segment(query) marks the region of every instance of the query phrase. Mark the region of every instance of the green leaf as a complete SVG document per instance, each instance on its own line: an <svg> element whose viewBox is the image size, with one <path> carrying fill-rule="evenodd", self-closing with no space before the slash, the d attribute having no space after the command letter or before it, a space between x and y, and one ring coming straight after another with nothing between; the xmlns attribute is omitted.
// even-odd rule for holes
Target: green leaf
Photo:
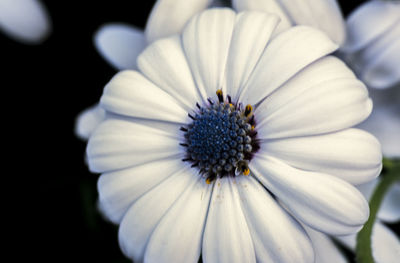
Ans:
<svg viewBox="0 0 400 263"><path fill-rule="evenodd" d="M371 236L373 228L377 213L386 193L389 189L396 181L400 181L400 160L394 160L384 159L383 162L385 173L381 175L381 180L376 187L372 196L369 203L370 207L370 216L368 220L361 231L357 234L356 257L356 261L359 263L374 263L371 244Z"/></svg>

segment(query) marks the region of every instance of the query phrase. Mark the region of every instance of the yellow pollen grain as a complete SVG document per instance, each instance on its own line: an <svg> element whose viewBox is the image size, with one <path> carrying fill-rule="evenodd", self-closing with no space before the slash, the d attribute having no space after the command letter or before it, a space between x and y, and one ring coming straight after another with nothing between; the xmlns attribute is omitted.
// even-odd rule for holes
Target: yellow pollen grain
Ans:
<svg viewBox="0 0 400 263"><path fill-rule="evenodd" d="M244 175L247 176L248 176L250 172L249 168L245 168L243 172Z"/></svg>
<svg viewBox="0 0 400 263"><path fill-rule="evenodd" d="M222 95L222 91L223 90L219 89L216 91L216 95L221 96Z"/></svg>
<svg viewBox="0 0 400 263"><path fill-rule="evenodd" d="M205 182L207 183L205 184L211 184L212 180L209 178L207 178Z"/></svg>

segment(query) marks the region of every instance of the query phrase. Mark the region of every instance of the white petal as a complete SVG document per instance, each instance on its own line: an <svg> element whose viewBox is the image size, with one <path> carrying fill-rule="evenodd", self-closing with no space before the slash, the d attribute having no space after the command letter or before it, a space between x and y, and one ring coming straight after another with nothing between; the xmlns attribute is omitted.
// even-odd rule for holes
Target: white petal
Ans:
<svg viewBox="0 0 400 263"><path fill-rule="evenodd" d="M358 232L369 217L369 209L368 204L360 192L354 187L348 183L336 177L325 174L295 169L278 160L260 152L252 160L249 165L251 170L264 185L269 190L280 200L284 203L294 216L305 224L315 229L325 233L336 235L343 235Z"/></svg>
<svg viewBox="0 0 400 263"><path fill-rule="evenodd" d="M75 127L75 135L81 139L86 141L101 122L105 120L106 116L106 114L105 110L100 107L96 104L96 105L84 110L84 111L79 114L76 120Z"/></svg>
<svg viewBox="0 0 400 263"><path fill-rule="evenodd" d="M184 26L190 18L198 12L204 9L210 4L211 0L158 0L152 10L146 25L145 31L147 40L150 43L158 39L178 33L180 33Z"/></svg>
<svg viewBox="0 0 400 263"><path fill-rule="evenodd" d="M328 236L322 233L312 229L306 226L304 226L312 242L314 249L316 258L315 259L315 263L344 263L348 262L342 253Z"/></svg>
<svg viewBox="0 0 400 263"><path fill-rule="evenodd" d="M136 60L138 56L147 45L143 31L135 27L124 24L113 23L104 25L98 29L94 36L94 44L97 50L102 56L108 62L118 70L131 69L137 69Z"/></svg>
<svg viewBox="0 0 400 263"><path fill-rule="evenodd" d="M179 104L176 100L167 93L156 86L142 75L135 71L122 71L113 77L111 81L106 86L102 97L100 103L102 107L111 112L131 117L135 117L156 120L181 123L185 123L187 116L187 112Z"/></svg>
<svg viewBox="0 0 400 263"><path fill-rule="evenodd" d="M280 17L280 22L277 27L276 32L277 33L284 31L291 27L291 23L290 19L287 14L283 9L281 5L275 0L233 0L232 3L233 7L238 11L245 11L249 10L254 11L258 11L275 14Z"/></svg>
<svg viewBox="0 0 400 263"><path fill-rule="evenodd" d="M237 178L237 184L242 203L242 208L253 240L257 262L313 262L314 254L312 245L304 230L297 221L290 216L270 195L262 186L262 185L251 176L247 177L242 176Z"/></svg>
<svg viewBox="0 0 400 263"><path fill-rule="evenodd" d="M162 131L158 129L140 124L130 121L120 120L111 118L105 121L97 128L89 140L87 150L89 165L90 169L95 172L106 172L129 167L168 157L178 156L179 159L182 151L179 146L179 140L178 136L179 130L178 125L176 131Z"/></svg>
<svg viewBox="0 0 400 263"><path fill-rule="evenodd" d="M162 89L173 97L177 99L187 111L191 111L196 103L201 101L200 94L196 87L193 80L192 75L182 48L180 37L176 36L170 38L159 40L150 45L138 58L138 66L145 76Z"/></svg>
<svg viewBox="0 0 400 263"><path fill-rule="evenodd" d="M240 92L246 83L249 77L271 37L271 36L279 21L279 19L275 16L260 12L242 12L237 15L235 27L233 31L227 65L226 79L227 85L227 92L233 99L233 101L237 101Z"/></svg>
<svg viewBox="0 0 400 263"><path fill-rule="evenodd" d="M268 139L281 138L295 136L304 136L313 135L341 130L355 125L366 119L372 111L372 102L368 95L368 91L362 82L354 78L343 78L328 81L312 86L294 98L281 96L279 89L268 98L262 102L255 112L259 137L263 139ZM267 104L275 100L280 107L271 107ZM293 81L293 85L297 84Z"/></svg>
<svg viewBox="0 0 400 263"><path fill-rule="evenodd" d="M321 30L328 34L328 35L336 44L342 45L345 39L346 33L345 21L344 20L340 9L336 0L288 0L279 0L283 8L289 16L295 25L308 25Z"/></svg>
<svg viewBox="0 0 400 263"><path fill-rule="evenodd" d="M346 52L353 52L362 48L373 41L378 38L397 23L400 17L400 4L388 1L367 1L350 14L347 20L347 28L348 36L345 45L342 49Z"/></svg>
<svg viewBox="0 0 400 263"><path fill-rule="evenodd" d="M195 81L204 99L208 97L215 96L216 89L221 89L225 92L224 74L232 32L235 22L235 13L230 9L222 9L216 8L205 11L191 19L183 31L182 40L185 53Z"/></svg>
<svg viewBox="0 0 400 263"><path fill-rule="evenodd" d="M97 183L99 195L99 200L101 203L103 213L113 222L117 224L121 222L122 218L132 203L145 193L168 177L183 169L183 162L176 158L167 158L160 160L150 162L130 168L102 174Z"/></svg>
<svg viewBox="0 0 400 263"><path fill-rule="evenodd" d="M382 156L379 143L375 137L364 131L356 129L347 129L334 133L314 136L286 138L282 139L268 140L261 143L261 147L270 155L285 161L292 166L305 170L315 171L334 175L352 184L360 184L370 181L379 175L382 167Z"/></svg>
<svg viewBox="0 0 400 263"><path fill-rule="evenodd" d="M371 243L374 260L378 263L394 263L398 262L400 255L400 243L398 238L396 234L379 222L374 224L373 230L371 238Z"/></svg>
<svg viewBox="0 0 400 263"><path fill-rule="evenodd" d="M266 48L257 65L251 75L241 100L254 105L258 103L264 98L278 88L292 77L298 72L314 61L336 50L337 46L323 33L315 29L305 26L297 26L286 31L280 34L269 43Z"/></svg>
<svg viewBox="0 0 400 263"><path fill-rule="evenodd" d="M396 183L390 187L383 200L379 209L378 214L378 218L384 221L389 222L395 222L400 220L400 206L399 202L400 198L400 183ZM370 182L357 186L360 192L364 195L367 200L370 200L376 187L380 181L380 177Z"/></svg>
<svg viewBox="0 0 400 263"><path fill-rule="evenodd" d="M360 68L360 78L365 81L367 85L376 88L385 88L393 86L395 84L400 83L400 17L398 23L395 27L361 51L358 63L362 65Z"/></svg>
<svg viewBox="0 0 400 263"><path fill-rule="evenodd" d="M51 22L48 14L44 6L40 1L34 0L0 0L0 28L11 37L26 44L37 44L44 40L49 34L51 30Z"/></svg>
<svg viewBox="0 0 400 263"><path fill-rule="evenodd" d="M137 200L129 209L122 221L119 230L119 240L120 246L123 252L127 257L132 258L136 262L142 262L145 251L145 248L151 234L163 216L185 190L197 181L197 176L193 173L192 168L188 167L188 168L170 177Z"/></svg>
<svg viewBox="0 0 400 263"><path fill-rule="evenodd" d="M240 202L240 197L237 188L235 179L228 177L224 177L215 181L213 191L203 239L203 247L202 256L204 262L218 262L225 263L246 262L250 263L256 261L252 238L249 231L245 218L243 214Z"/></svg>
<svg viewBox="0 0 400 263"><path fill-rule="evenodd" d="M211 195L212 185L206 185L204 178L199 177L196 183L191 185L185 191L168 211L153 232L147 245L144 260L146 262L198 262L199 257L201 252L203 232Z"/></svg>

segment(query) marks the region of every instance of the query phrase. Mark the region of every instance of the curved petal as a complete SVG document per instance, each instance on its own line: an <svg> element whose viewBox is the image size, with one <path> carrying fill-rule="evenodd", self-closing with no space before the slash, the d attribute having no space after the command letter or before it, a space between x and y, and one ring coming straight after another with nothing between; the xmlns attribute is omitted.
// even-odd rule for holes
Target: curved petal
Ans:
<svg viewBox="0 0 400 263"><path fill-rule="evenodd" d="M119 240L120 246L123 252L127 257L132 258L136 262L142 262L144 256L146 245L153 231L165 214L186 189L195 183L196 183L197 176L193 173L191 168L187 167L187 168L170 177L138 199L129 209L122 221L119 230Z"/></svg>
<svg viewBox="0 0 400 263"><path fill-rule="evenodd" d="M305 229L312 242L313 247L315 252L315 263L333 263L331 262L340 263L347 263L348 261L328 236L311 228L304 226Z"/></svg>
<svg viewBox="0 0 400 263"><path fill-rule="evenodd" d="M400 4L389 1L368 1L364 3L353 12L351 13L347 19L347 30L348 34L346 42L342 49L344 52L353 52L361 49L373 41L378 38L397 23L400 17Z"/></svg>
<svg viewBox="0 0 400 263"><path fill-rule="evenodd" d="M336 177L325 174L295 169L278 160L260 152L253 159L249 164L251 170L263 184L267 188L281 200L293 214L297 218L307 225L317 230L328 234L337 235L344 235L358 232L369 217L369 210L368 203L357 189L348 183Z"/></svg>
<svg viewBox="0 0 400 263"><path fill-rule="evenodd" d="M195 84L182 47L180 38L177 36L172 37L156 41L146 49L138 58L138 66L145 76L162 89L181 103L184 108L188 111L192 110L196 103L202 100Z"/></svg>
<svg viewBox="0 0 400 263"><path fill-rule="evenodd" d="M111 118L103 122L95 131L89 140L87 148L88 159L90 170L94 172L106 172L125 168L164 158L175 156L179 157L182 152L179 145L179 140L176 134L179 128L175 131L162 131L158 129L133 122Z"/></svg>
<svg viewBox="0 0 400 263"><path fill-rule="evenodd" d="M379 222L374 224L371 243L372 248L373 256L377 263L397 263L400 255L400 242L396 234Z"/></svg>
<svg viewBox="0 0 400 263"><path fill-rule="evenodd" d="M206 8L210 4L211 0L158 0L152 10L147 22L145 32L147 41L150 43L158 39L178 33L182 30L184 26L190 18L198 12Z"/></svg>
<svg viewBox="0 0 400 263"><path fill-rule="evenodd" d="M321 30L327 34L334 42L341 46L344 43L346 35L346 29L345 22L341 13L341 11L336 0L296 0L278 0L283 8L292 20L294 24L301 25L308 25Z"/></svg>
<svg viewBox="0 0 400 263"><path fill-rule="evenodd" d="M227 94L231 95L235 103L237 101L239 94L246 83L249 77L271 37L272 34L279 22L279 18L275 16L260 12L242 12L237 15L236 20L235 27L233 31L226 71Z"/></svg>
<svg viewBox="0 0 400 263"><path fill-rule="evenodd" d="M176 100L167 93L156 86L138 72L134 71L122 71L114 76L104 89L103 95L100 101L100 105L108 111L126 116L180 123L185 123L187 118L187 113L179 104Z"/></svg>
<svg viewBox="0 0 400 263"><path fill-rule="evenodd" d="M242 95L241 101L254 105L259 103L263 99L277 89L301 70L316 60L336 50L338 46L332 42L325 34L318 30L305 26L297 26L280 34L271 41L267 46L259 61L251 75Z"/></svg>
<svg viewBox="0 0 400 263"><path fill-rule="evenodd" d="M101 122L105 120L106 116L106 113L104 109L100 107L96 103L96 105L86 109L79 114L76 120L75 125L75 135L81 139L87 141L93 132L98 126Z"/></svg>
<svg viewBox="0 0 400 263"><path fill-rule="evenodd" d="M224 8L223 9L215 8L203 12L192 19L190 21L184 29L182 35L182 41L184 50L196 84L201 93L204 100L211 96L215 96L215 92L222 88L226 94L224 79L224 74L227 61L228 52L231 40L232 32L235 22L235 18L236 14L230 9Z"/></svg>
<svg viewBox="0 0 400 263"><path fill-rule="evenodd" d="M313 135L336 131L354 126L367 118L372 110L372 102L368 95L368 91L362 82L354 78L341 78L320 83L305 90L299 96L292 98L279 95L280 91L279 89L267 99L262 102L255 112L257 124L257 129L262 139L269 139ZM275 100L281 107L269 107L268 103ZM297 84L293 81L293 85Z"/></svg>
<svg viewBox="0 0 400 263"><path fill-rule="evenodd" d="M356 129L348 129L334 133L314 136L285 138L283 139L267 140L261 143L261 148L265 149L266 153L279 159L283 160L292 166L305 170L320 172L330 174L338 177L352 184L361 184L372 180L379 175L382 167L382 156L379 143L375 137L364 131Z"/></svg>
<svg viewBox="0 0 400 263"><path fill-rule="evenodd" d="M280 17L280 22L277 26L275 33L279 33L286 30L292 26L290 19L287 14L279 3L275 0L233 0L232 3L233 7L238 11L258 11L262 12L275 14Z"/></svg>
<svg viewBox="0 0 400 263"><path fill-rule="evenodd" d="M239 191L240 199L242 202L242 207L252 238L256 255L257 262L300 262L313 262L314 258L313 248L309 239L304 230L297 221L293 218L281 207L278 204L262 186L259 182L251 176L247 177L241 176L237 178L237 184Z"/></svg>
<svg viewBox="0 0 400 263"><path fill-rule="evenodd" d="M236 185L235 179L228 177L224 177L216 180L213 191L203 239L203 248L202 255L204 262L218 262L225 263L246 262L251 263L256 261L252 238L249 231L240 203L240 197Z"/></svg>
<svg viewBox="0 0 400 263"><path fill-rule="evenodd" d="M212 185L206 185L204 178L199 177L195 184L190 185L167 212L155 229L151 235L147 245L144 260L146 262L198 262L199 257L201 252L203 232L211 195Z"/></svg>
<svg viewBox="0 0 400 263"><path fill-rule="evenodd" d="M113 222L117 224L121 222L122 218L132 203L155 186L170 176L177 173L184 168L183 162L177 158L167 158L160 160L150 162L130 168L102 174L99 179L97 185L99 196L99 201L101 202L102 212Z"/></svg>
<svg viewBox="0 0 400 263"><path fill-rule="evenodd" d="M135 27L124 24L112 23L114 24L106 24L102 26L95 32L94 39L94 44L97 50L103 58L118 70L131 69L137 69L136 60L139 55L147 45L143 31Z"/></svg>
<svg viewBox="0 0 400 263"><path fill-rule="evenodd" d="M0 29L16 40L26 44L38 44L44 40L50 34L51 28L51 23L50 18L44 6L40 1L34 0L21 0L17 1L13 0L2 0L0 3Z"/></svg>

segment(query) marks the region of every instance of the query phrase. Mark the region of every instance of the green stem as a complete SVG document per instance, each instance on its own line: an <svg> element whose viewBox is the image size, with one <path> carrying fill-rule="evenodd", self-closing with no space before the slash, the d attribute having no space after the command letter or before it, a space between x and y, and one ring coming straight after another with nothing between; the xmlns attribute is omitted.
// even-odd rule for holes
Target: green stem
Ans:
<svg viewBox="0 0 400 263"><path fill-rule="evenodd" d="M369 203L370 207L370 216L368 220L365 224L362 230L358 233L357 237L356 254L356 259L358 263L374 263L371 245L371 236L373 228L377 213L386 193L389 189L391 185L400 180L400 161L392 161L384 158L383 162L385 167L388 171L385 175L381 176L381 180L376 187L372 196Z"/></svg>

